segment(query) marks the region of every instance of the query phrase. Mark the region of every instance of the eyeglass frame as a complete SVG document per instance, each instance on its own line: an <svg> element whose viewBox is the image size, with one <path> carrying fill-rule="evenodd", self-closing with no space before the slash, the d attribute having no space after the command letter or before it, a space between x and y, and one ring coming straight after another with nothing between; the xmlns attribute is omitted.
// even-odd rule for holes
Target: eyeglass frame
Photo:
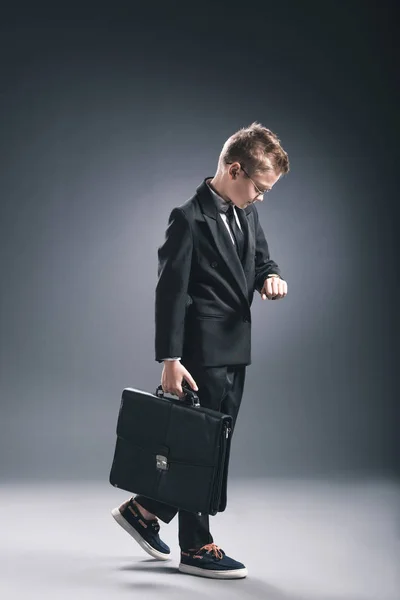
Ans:
<svg viewBox="0 0 400 600"><path fill-rule="evenodd" d="M267 193L270 192L270 189L266 189L265 191L261 191L259 188L247 172L244 168L241 163L239 163L240 167L248 178L249 178L253 185L257 193L262 196ZM233 164L233 162L228 162L230 163L225 163L228 164Z"/></svg>

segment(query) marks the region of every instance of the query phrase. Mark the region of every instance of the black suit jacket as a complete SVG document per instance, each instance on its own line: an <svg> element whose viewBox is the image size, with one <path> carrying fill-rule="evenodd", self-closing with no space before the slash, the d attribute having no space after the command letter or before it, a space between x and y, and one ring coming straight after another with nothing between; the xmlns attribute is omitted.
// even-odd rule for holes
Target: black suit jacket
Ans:
<svg viewBox="0 0 400 600"><path fill-rule="evenodd" d="M267 274L281 274L278 265L270 259L267 241L259 221L257 209L254 204L237 211L246 242L244 259L242 264L208 187L204 180L194 196L171 212L164 242L158 249L158 279L155 302L155 359L160 362L167 357L182 357L182 361L198 361L202 366L245 365L251 364L251 307L254 290L261 292Z"/></svg>

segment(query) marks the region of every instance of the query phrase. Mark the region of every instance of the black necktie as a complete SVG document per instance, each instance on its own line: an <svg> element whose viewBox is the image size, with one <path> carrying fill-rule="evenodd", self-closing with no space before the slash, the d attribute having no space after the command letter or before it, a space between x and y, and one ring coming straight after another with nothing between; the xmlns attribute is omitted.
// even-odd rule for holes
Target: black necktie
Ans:
<svg viewBox="0 0 400 600"><path fill-rule="evenodd" d="M236 247L239 257L242 262L244 253L244 235L237 223L234 212L234 208L233 204L230 204L228 209L226 213L230 227L234 237L236 243Z"/></svg>

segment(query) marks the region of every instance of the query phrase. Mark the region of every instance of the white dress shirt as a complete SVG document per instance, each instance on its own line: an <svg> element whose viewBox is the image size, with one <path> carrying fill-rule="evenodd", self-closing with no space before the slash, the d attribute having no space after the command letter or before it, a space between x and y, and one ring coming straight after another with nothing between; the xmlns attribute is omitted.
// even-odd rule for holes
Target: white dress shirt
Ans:
<svg viewBox="0 0 400 600"><path fill-rule="evenodd" d="M230 203L225 200L214 190L213 190L209 184L210 179L205 181L217 205L219 215L224 223L228 231L231 238L233 244L235 245L235 241L228 220L226 213L230 205ZM235 206L233 206L234 215L239 228L241 229L241 225L237 214L237 210Z"/></svg>

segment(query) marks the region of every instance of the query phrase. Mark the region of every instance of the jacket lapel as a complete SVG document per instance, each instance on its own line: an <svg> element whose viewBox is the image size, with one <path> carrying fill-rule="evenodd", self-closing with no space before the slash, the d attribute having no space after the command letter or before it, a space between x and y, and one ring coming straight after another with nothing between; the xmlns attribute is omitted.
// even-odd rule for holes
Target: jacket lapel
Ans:
<svg viewBox="0 0 400 600"><path fill-rule="evenodd" d="M255 239L251 228L248 221L248 215L251 214L251 206L244 210L238 209L236 210L244 233L246 242L244 251L243 266L239 258L235 247L231 239L228 231L220 216L216 205L207 185L204 180L202 184L197 188L197 194L203 215L211 233L215 245L223 260L237 282L238 290L242 298L248 305L249 297L248 280L250 276L251 267L254 260L255 244Z"/></svg>
<svg viewBox="0 0 400 600"><path fill-rule="evenodd" d="M254 283L249 279L254 277L255 247L255 242L254 227L250 226L254 223L254 218L252 212L252 207L250 206L243 210L239 209L235 212L237 212L246 240L244 257L243 262L243 269L248 285ZM233 252L237 255L235 247Z"/></svg>

